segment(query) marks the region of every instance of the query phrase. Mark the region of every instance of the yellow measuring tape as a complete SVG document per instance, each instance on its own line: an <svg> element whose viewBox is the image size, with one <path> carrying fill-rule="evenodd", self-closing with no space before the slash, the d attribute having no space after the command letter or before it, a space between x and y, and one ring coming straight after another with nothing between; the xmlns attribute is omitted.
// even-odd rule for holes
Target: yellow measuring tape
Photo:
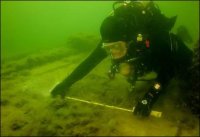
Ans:
<svg viewBox="0 0 200 137"><path fill-rule="evenodd" d="M129 112L133 112L135 108L134 106L132 110L124 108L113 106L99 103L91 101L84 100L72 97L67 96L66 98L65 96L65 99L77 101L85 103L94 105L101 106L108 108L120 110ZM150 114L152 116L159 118L162 116L162 112L152 110Z"/></svg>

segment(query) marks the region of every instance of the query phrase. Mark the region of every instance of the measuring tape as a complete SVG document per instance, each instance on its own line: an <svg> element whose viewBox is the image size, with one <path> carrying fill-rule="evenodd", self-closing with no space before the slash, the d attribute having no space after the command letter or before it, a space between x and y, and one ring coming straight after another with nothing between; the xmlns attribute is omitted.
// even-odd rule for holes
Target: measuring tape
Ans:
<svg viewBox="0 0 200 137"><path fill-rule="evenodd" d="M96 102L90 101L85 100L72 97L67 96L66 98L65 96L65 99L70 100L81 102L94 105L100 106L112 109L120 110L129 112L133 112L135 108L134 106L132 110L130 109L123 108L109 105L104 104ZM162 112L152 110L150 113L150 117L151 116L159 118L162 116Z"/></svg>

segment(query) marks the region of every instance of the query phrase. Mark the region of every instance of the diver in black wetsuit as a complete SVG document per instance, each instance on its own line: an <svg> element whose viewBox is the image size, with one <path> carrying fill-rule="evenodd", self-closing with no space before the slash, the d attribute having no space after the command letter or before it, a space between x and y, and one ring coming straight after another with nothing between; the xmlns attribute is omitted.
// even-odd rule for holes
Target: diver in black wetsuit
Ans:
<svg viewBox="0 0 200 137"><path fill-rule="evenodd" d="M100 31L102 39L99 43L96 48L85 61L84 61L67 77L51 91L52 96L60 95L65 96L67 89L77 81L81 79L86 75L109 54L112 59L112 63L109 75L112 79L117 72L121 73L127 77L128 82L134 85L138 78L148 72L153 71L157 73L157 77L154 83L144 96L137 104L134 110L134 114L138 115L147 116L149 115L152 107L171 79L176 76L187 79L186 74L188 68L191 64L193 54L181 40L174 34L170 32L171 28L173 27L177 17L168 18L162 14L156 4L151 1L145 5L141 2L132 1L130 2L115 2L113 5L113 13L109 16L105 18L101 25Z"/></svg>

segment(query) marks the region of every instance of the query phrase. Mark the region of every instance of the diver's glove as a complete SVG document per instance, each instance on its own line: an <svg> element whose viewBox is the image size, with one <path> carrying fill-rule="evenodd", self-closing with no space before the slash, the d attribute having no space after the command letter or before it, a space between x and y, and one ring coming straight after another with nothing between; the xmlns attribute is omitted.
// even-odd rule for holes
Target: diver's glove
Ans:
<svg viewBox="0 0 200 137"><path fill-rule="evenodd" d="M151 111L152 105L152 104L149 100L148 98L144 98L140 100L137 104L135 108L133 113L135 114L133 115L145 116L149 116Z"/></svg>
<svg viewBox="0 0 200 137"><path fill-rule="evenodd" d="M133 113L135 114L133 115L148 116L149 116L151 112L152 107L155 102L157 99L160 92L160 85L159 83L155 83L153 87L150 88L150 89L145 95L137 104L135 108Z"/></svg>
<svg viewBox="0 0 200 137"><path fill-rule="evenodd" d="M57 84L50 92L51 92L51 96L53 97L60 96L63 98L65 97L66 93L67 92L69 88L65 88L67 87L61 83Z"/></svg>

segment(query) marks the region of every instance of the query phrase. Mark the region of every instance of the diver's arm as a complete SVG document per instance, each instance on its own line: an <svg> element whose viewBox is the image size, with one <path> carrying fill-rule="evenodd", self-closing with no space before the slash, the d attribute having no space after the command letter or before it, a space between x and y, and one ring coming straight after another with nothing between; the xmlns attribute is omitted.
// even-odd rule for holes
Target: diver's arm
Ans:
<svg viewBox="0 0 200 137"><path fill-rule="evenodd" d="M148 91L138 103L136 106L134 110L134 114L139 115L147 116L150 114L151 108L152 108L154 104L158 99L161 94L165 94L166 90L165 90L170 81L175 75L182 79L187 81L187 80L189 77L188 68L190 68L192 60L193 53L192 52L181 40L176 38L174 34L171 38L172 38L172 45L169 45L172 47L171 51L173 56L173 58L165 58L165 60L158 62L160 63L159 68L157 71L157 77L154 84L151 87ZM173 49L174 46L175 47L175 46L177 47Z"/></svg>
<svg viewBox="0 0 200 137"><path fill-rule="evenodd" d="M172 77L172 74L171 76L166 73L167 72L162 72L161 74L160 72L152 85L149 89L141 99L136 105L136 106L134 110L134 114L136 115L145 116L149 116L152 108L153 106L160 96L160 95L165 93L166 86L167 86L169 82Z"/></svg>
<svg viewBox="0 0 200 137"><path fill-rule="evenodd" d="M102 42L99 42L96 49L94 49L94 51L80 64L79 65L72 73L61 82L51 91L51 95L54 96L58 95L65 96L65 92L68 88L77 81L81 79L86 75L98 64L108 55L106 53L103 48L102 50L101 44L102 46Z"/></svg>

